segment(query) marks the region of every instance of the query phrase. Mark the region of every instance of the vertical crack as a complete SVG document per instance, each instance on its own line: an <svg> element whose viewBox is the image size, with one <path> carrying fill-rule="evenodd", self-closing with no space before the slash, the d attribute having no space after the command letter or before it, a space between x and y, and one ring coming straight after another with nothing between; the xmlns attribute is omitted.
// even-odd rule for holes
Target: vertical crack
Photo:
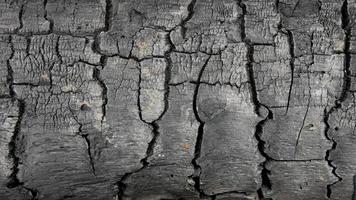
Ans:
<svg viewBox="0 0 356 200"><path fill-rule="evenodd" d="M14 132L11 138L11 140L9 144L9 151L8 156L12 159L13 163L13 167L11 168L12 172L9 177L9 181L7 185L8 188L13 188L23 184L24 183L21 183L17 177L19 162L19 157L17 157L16 152L17 149L16 142L21 130L21 124L22 120L25 110L25 105L24 101L18 100L18 109L19 107L18 119L15 125ZM14 73L12 68L10 62L14 55L14 49L13 45L12 38L13 37L9 36L9 42L11 50L11 54L7 61L7 70L8 68L7 80L8 82L10 95L13 101L17 101L16 95L13 84L14 84L14 79L13 75Z"/></svg>
<svg viewBox="0 0 356 200"><path fill-rule="evenodd" d="M327 186L327 197L330 198L332 193L331 187L338 182L342 181L342 179L336 172L337 167L332 164L332 160L330 160L330 152L335 150L337 145L336 141L331 137L327 134L330 128L328 121L331 114L341 107L341 103L345 100L347 96L347 92L349 91L351 82L350 77L350 62L351 58L350 51L350 40L351 34L350 19L348 11L348 1L344 0L343 4L341 8L341 14L342 28L345 32L344 45L344 80L340 97L336 101L334 106L328 111L324 110L324 122L326 126L325 129L325 135L328 140L332 142L332 149L327 150L325 158L329 165L332 169L333 174L338 180L328 185Z"/></svg>
<svg viewBox="0 0 356 200"><path fill-rule="evenodd" d="M107 109L106 109L108 101L107 93L108 91L107 87L105 83L101 78L100 75L100 71L98 68L94 68L93 78L98 82L102 90L101 92L102 94L102 108L101 125L101 129L103 129L103 125L106 117L106 113ZM102 56L100 62L101 67L104 67L106 64L107 58L106 56Z"/></svg>
<svg viewBox="0 0 356 200"><path fill-rule="evenodd" d="M285 114L287 114L289 109L291 97L291 93L293 88L294 76L294 72L295 66L294 61L295 63L295 58L294 47L295 47L294 43L294 39L293 35L291 31L287 30L288 42L289 46L290 60L291 78L290 89L289 87L288 98L286 112Z"/></svg>
<svg viewBox="0 0 356 200"><path fill-rule="evenodd" d="M21 4L19 13L18 17L19 23L19 27L15 29L15 31L13 32L18 33L23 27L23 19L24 7L26 2L22 3L24 4Z"/></svg>
<svg viewBox="0 0 356 200"><path fill-rule="evenodd" d="M81 136L85 139L87 146L87 151L89 158L90 163L92 170L93 175L95 176L96 174L95 165L93 157L91 150L91 144L89 138L88 139L88 134L82 134ZM80 130L81 132L82 125L80 126Z"/></svg>
<svg viewBox="0 0 356 200"><path fill-rule="evenodd" d="M11 140L9 144L9 151L8 155L13 161L12 173L10 174L9 179L10 179L7 185L8 188L13 188L18 186L23 185L23 183L19 181L17 175L19 171L18 167L20 162L20 158L17 155L17 143L18 137L21 131L21 124L25 110L25 102L21 100L17 100L19 109L18 118L17 123L16 121L14 132L11 138ZM15 97L13 97L13 100L15 100Z"/></svg>
<svg viewBox="0 0 356 200"><path fill-rule="evenodd" d="M273 115L272 111L265 106L262 105L264 108L268 110L268 114L266 118L261 121L256 125L255 136L255 137L258 142L258 149L260 153L265 159L265 161L261 163L260 164L260 165L262 168L261 174L262 180L261 188L258 189L257 192L260 199L264 199L264 196L262 191L262 187L264 187L270 190L272 187L271 181L270 180L268 176L270 173L270 169L269 171L266 167L267 163L273 160L265 151L265 141L262 140L261 136L263 133L263 129L264 125L268 120L273 119Z"/></svg>
<svg viewBox="0 0 356 200"><path fill-rule="evenodd" d="M105 30L106 32L110 30L112 22L112 13L113 9L112 11L113 8L111 0L106 0L105 17Z"/></svg>
<svg viewBox="0 0 356 200"><path fill-rule="evenodd" d="M197 79L197 83L194 91L193 98L193 112L195 116L195 117L199 123L198 131L194 152L194 157L192 161L192 164L194 168L194 173L191 177L195 183L194 186L197 192L199 192L200 197L206 197L206 196L200 187L200 183L201 167L197 162L197 159L199 159L201 154L201 147L203 139L205 122L200 118L198 111L198 107L197 103L199 88L201 83L201 79L204 71L211 57L211 55L209 55L209 56L202 67L200 71Z"/></svg>
<svg viewBox="0 0 356 200"><path fill-rule="evenodd" d="M9 92L11 97L14 98L15 98L16 95L13 87L14 81L13 75L14 73L10 63L10 61L13 57L15 52L12 40L12 36L9 36L9 40L8 42L11 50L11 54L9 58L8 58L6 62L7 62L7 72L8 70L7 79L7 83L9 87Z"/></svg>
<svg viewBox="0 0 356 200"><path fill-rule="evenodd" d="M262 183L260 187L257 191L257 193L260 199L264 199L264 195L262 190L263 186L270 190L272 186L268 174L271 172L266 168L266 164L272 159L265 153L264 148L265 141L262 140L261 136L263 132L263 126L266 121L273 118L273 114L267 107L263 105L259 102L256 87L254 76L253 67L254 58L253 53L254 55L254 50L253 43L247 38L246 34L245 21L245 17L247 13L247 9L245 3L244 5L243 0L238 0L238 4L241 8L243 12L240 21L240 27L241 33L240 31L242 41L246 44L247 48L247 61L246 68L250 85L251 98L255 106L255 112L259 117L263 117L261 111L261 105L268 110L268 114L266 118L258 123L257 123L254 136L255 136L260 154L265 158L264 162L260 163L261 168L262 166L261 175Z"/></svg>
<svg viewBox="0 0 356 200"><path fill-rule="evenodd" d="M308 80L309 94L307 106L302 122L301 126L297 135L295 146L294 153L294 159L296 159L296 155L298 151L297 152L298 148L299 142L301 136L302 130L303 130L306 118L309 111L310 104L311 100L311 93L310 78L309 71L308 73Z"/></svg>

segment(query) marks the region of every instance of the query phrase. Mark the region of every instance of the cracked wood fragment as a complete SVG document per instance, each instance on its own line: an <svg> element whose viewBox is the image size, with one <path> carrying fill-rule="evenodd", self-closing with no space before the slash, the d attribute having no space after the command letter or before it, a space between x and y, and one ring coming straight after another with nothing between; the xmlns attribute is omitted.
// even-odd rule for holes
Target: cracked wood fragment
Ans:
<svg viewBox="0 0 356 200"><path fill-rule="evenodd" d="M201 154L198 159L198 163L201 167L201 177L200 175L201 189L207 194L212 195L233 190L249 193L253 193L259 188L262 181L260 164L264 160L257 148L257 142L254 136L255 128L257 124L261 120L254 111L255 108L250 96L248 87L243 87L239 89L229 86L210 86L203 83L199 88L197 104L198 106L199 117L205 122L204 129L204 135L201 150Z"/></svg>
<svg viewBox="0 0 356 200"><path fill-rule="evenodd" d="M126 172L133 172L140 169L142 165L140 161L145 158L148 145L153 136L153 131L151 126L141 120L138 104L139 94L139 84L140 74L139 63L131 59L123 59L119 57L112 57L107 59L106 64L100 76L107 88L107 96L106 115L103 121L103 135L93 139L96 145L98 176L102 176L108 181L107 186L111 186L121 178ZM111 166L117 166L114 170Z"/></svg>
<svg viewBox="0 0 356 200"><path fill-rule="evenodd" d="M165 89L166 72L167 64L164 58L154 58L152 59L144 60L140 62L140 106L143 120L150 123L156 120L161 116L164 111L165 107Z"/></svg>
<svg viewBox="0 0 356 200"><path fill-rule="evenodd" d="M132 175L127 181L127 187L124 199L175 199L179 198L192 199L198 199L198 194L194 189L194 182L189 176L193 174L194 169L190 162L194 156L194 148L199 124L196 120L193 111L193 102L194 86L190 84L185 84L177 86L170 86L169 107L166 113L157 123L159 127L160 136L157 141L153 154L148 160L149 164L148 167Z"/></svg>

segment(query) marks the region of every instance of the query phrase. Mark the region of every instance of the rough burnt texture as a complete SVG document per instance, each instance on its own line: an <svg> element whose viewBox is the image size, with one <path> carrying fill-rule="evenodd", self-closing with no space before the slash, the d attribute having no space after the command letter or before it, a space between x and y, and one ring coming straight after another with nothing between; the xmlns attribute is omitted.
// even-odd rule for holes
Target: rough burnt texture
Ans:
<svg viewBox="0 0 356 200"><path fill-rule="evenodd" d="M58 200L62 199L131 200L215 199L220 200L325 200L356 200L356 0L109 0L0 0L0 200Z"/></svg>

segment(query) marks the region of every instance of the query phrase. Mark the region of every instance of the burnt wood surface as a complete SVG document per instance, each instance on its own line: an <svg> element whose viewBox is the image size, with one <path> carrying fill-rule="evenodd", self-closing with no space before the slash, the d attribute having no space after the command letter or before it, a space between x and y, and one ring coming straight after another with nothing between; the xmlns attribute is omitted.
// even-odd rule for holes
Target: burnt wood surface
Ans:
<svg viewBox="0 0 356 200"><path fill-rule="evenodd" d="M0 0L0 200L110 200L192 200L196 199L227 200L356 200L356 53L356 0L42 0Z"/></svg>

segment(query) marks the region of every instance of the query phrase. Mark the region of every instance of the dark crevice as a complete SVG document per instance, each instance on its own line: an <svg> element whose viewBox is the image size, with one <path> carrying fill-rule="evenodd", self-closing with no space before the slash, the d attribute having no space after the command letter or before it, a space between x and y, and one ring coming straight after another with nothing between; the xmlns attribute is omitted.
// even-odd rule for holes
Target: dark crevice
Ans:
<svg viewBox="0 0 356 200"><path fill-rule="evenodd" d="M18 167L20 163L20 159L17 155L17 143L18 137L21 131L21 124L25 110L25 102L21 100L17 100L18 104L19 111L18 115L18 119L15 126L14 132L11 138L11 140L9 144L9 150L8 157L12 159L13 163L12 169L11 167L12 172L9 177L9 181L7 184L7 188L12 188L23 185L23 183L18 179L17 174L19 172L19 168ZM13 100L15 100L15 97L13 97Z"/></svg>
<svg viewBox="0 0 356 200"><path fill-rule="evenodd" d="M237 5L241 8L243 13L242 14L240 17L240 34L242 41L245 41L246 39L245 21L245 16L247 13L246 5L244 4L243 4L242 0L238 0Z"/></svg>
<svg viewBox="0 0 356 200"><path fill-rule="evenodd" d="M19 15L18 16L19 24L20 24L18 28L15 28L17 29L13 32L18 33L19 33L23 27L23 16L25 3L23 3L20 7Z"/></svg>
<svg viewBox="0 0 356 200"><path fill-rule="evenodd" d="M249 82L241 82L240 84L228 82L221 82L219 81L213 82L199 81L201 82L193 81L189 81L189 83L197 85L198 84L203 84L213 86L228 86L239 89L244 85L249 84Z"/></svg>
<svg viewBox="0 0 356 200"><path fill-rule="evenodd" d="M164 58L166 62L165 77L164 88L165 86L164 102L165 102L164 106L165 106L163 111L156 121L160 120L164 115L167 111L169 106L169 94L170 92L169 83L171 79L171 70L172 66L171 53L175 48L175 47L172 41L171 42L170 34L167 34L166 42L167 41L169 45L169 50L165 52L164 57Z"/></svg>
<svg viewBox="0 0 356 200"><path fill-rule="evenodd" d="M262 179L262 185L261 187L264 187L270 190L272 187L271 181L270 180L268 176L270 173L270 171L266 168L266 164L271 161L274 161L274 159L269 156L265 151L265 141L262 140L261 136L263 133L263 129L264 125L268 120L273 119L273 114L271 110L270 110L265 106L261 104L264 108L268 110L268 114L266 118L258 123L256 126L255 135L255 137L258 142L258 149L261 154L265 159L266 160L259 165L262 167L261 175ZM263 199L263 193L261 189L262 188L260 188L258 192L260 198Z"/></svg>
<svg viewBox="0 0 356 200"><path fill-rule="evenodd" d="M205 122L200 118L198 111L198 104L197 106L198 94L200 85L200 81L202 77L204 71L211 57L212 56L209 56L202 67L200 71L197 79L197 83L198 83L195 88L193 98L193 110L195 117L199 123L198 131L194 152L194 157L192 161L192 164L194 168L194 173L191 177L194 181L194 186L197 192L199 192L200 198L207 197L207 196L202 190L200 187L200 180L201 170L202 170L200 165L198 164L197 159L199 159L201 154L201 148L203 139Z"/></svg>
<svg viewBox="0 0 356 200"><path fill-rule="evenodd" d="M108 89L105 83L101 78L100 75L100 71L98 68L94 68L93 78L98 82L102 90L101 92L102 94L102 111L101 124L101 128L104 128L102 127L105 120L107 108L108 99L107 95L108 91ZM105 56L102 56L100 62L103 68L105 66L107 59Z"/></svg>
<svg viewBox="0 0 356 200"><path fill-rule="evenodd" d="M130 173L127 173L123 176L122 177L116 184L118 188L117 199L119 200L123 200L124 195L125 197L124 193L126 189L126 184L124 183L131 174L136 173L134 172ZM137 170L138 171L141 169Z"/></svg>
<svg viewBox="0 0 356 200"><path fill-rule="evenodd" d="M309 110L311 99L311 94L312 96L311 92L310 83L309 84L310 80L309 76L308 74L308 79L309 91L309 95L307 107L303 118L301 126L297 135L295 146L294 153L294 158L295 160L296 156L300 139L302 131L304 127L305 121L307 117Z"/></svg>
<svg viewBox="0 0 356 200"><path fill-rule="evenodd" d="M13 87L14 83L14 79L13 75L14 73L10 63L10 61L13 57L15 52L11 36L9 36L9 45L11 50L11 54L7 61L7 71L8 69L7 78L7 82L9 89L10 96L14 98L16 95Z"/></svg>
<svg viewBox="0 0 356 200"><path fill-rule="evenodd" d="M291 95L293 87L294 78L294 74L295 64L294 66L295 58L294 47L295 47L294 43L294 39L293 35L291 31L287 30L288 41L289 45L290 61L291 77L291 81L288 96L287 106L286 110L286 114L287 114L289 109L291 97Z"/></svg>
<svg viewBox="0 0 356 200"><path fill-rule="evenodd" d="M255 81L254 76L253 68L254 58L253 56L254 52L254 44L246 37L245 26L245 22L244 18L247 12L246 7L242 2L241 0L240 0L238 4L242 8L243 12L243 14L241 18L241 23L240 27L241 33L241 38L242 40L245 44L247 48L247 59L246 70L248 74L248 80L250 84L250 90L253 103L254 102L255 107L255 111L259 116L260 114L260 104L258 100L258 98Z"/></svg>
<svg viewBox="0 0 356 200"><path fill-rule="evenodd" d="M87 151L89 158L90 163L92 170L93 174L96 175L95 165L93 156L91 150L91 145L90 141L88 137L88 134L82 134L81 136L85 139L87 146Z"/></svg>
<svg viewBox="0 0 356 200"><path fill-rule="evenodd" d="M335 184L342 181L342 179L336 172L337 167L333 164L329 157L330 157L330 152L335 150L337 146L336 141L330 136L328 134L330 127L329 123L328 123L330 115L334 112L341 107L342 102L347 98L347 94L349 91L351 83L350 76L350 62L351 58L350 51L350 44L351 34L350 19L348 11L348 1L344 0L341 10L342 17L341 19L342 23L342 27L345 33L344 44L344 80L342 90L340 97L336 100L335 104L328 112L325 108L324 113L324 122L326 126L325 129L325 136L328 140L332 142L332 149L327 150L325 158L329 165L332 169L333 174L338 180L331 184L327 185L327 197L330 198L332 193L331 187Z"/></svg>
<svg viewBox="0 0 356 200"><path fill-rule="evenodd" d="M254 60L253 56L254 52L254 48L252 44L247 40L244 40L245 43L247 47L247 60L246 69L248 76L248 81L250 84L250 88L251 98L254 104L255 108L255 112L260 116L261 116L260 109L261 106L259 101L258 98L255 81L253 67Z"/></svg>
<svg viewBox="0 0 356 200"><path fill-rule="evenodd" d="M106 4L105 17L105 30L103 31L107 31L106 32L110 30L112 22L112 19L113 15L112 17L113 10L112 1L110 0L106 0Z"/></svg>
<svg viewBox="0 0 356 200"><path fill-rule="evenodd" d="M55 47L55 51L57 55L59 60L59 64L62 64L63 63L63 59L61 53L60 55L59 47L60 37L57 37L57 39Z"/></svg>
<svg viewBox="0 0 356 200"><path fill-rule="evenodd" d="M159 128L158 124L155 122L151 122L153 123L149 123L153 129L152 131L153 135L152 139L149 143L146 152L146 157L143 159L141 161L146 168L149 165L148 158L152 156L154 151L154 148L156 144L157 138L158 138L160 134L158 130Z"/></svg>

